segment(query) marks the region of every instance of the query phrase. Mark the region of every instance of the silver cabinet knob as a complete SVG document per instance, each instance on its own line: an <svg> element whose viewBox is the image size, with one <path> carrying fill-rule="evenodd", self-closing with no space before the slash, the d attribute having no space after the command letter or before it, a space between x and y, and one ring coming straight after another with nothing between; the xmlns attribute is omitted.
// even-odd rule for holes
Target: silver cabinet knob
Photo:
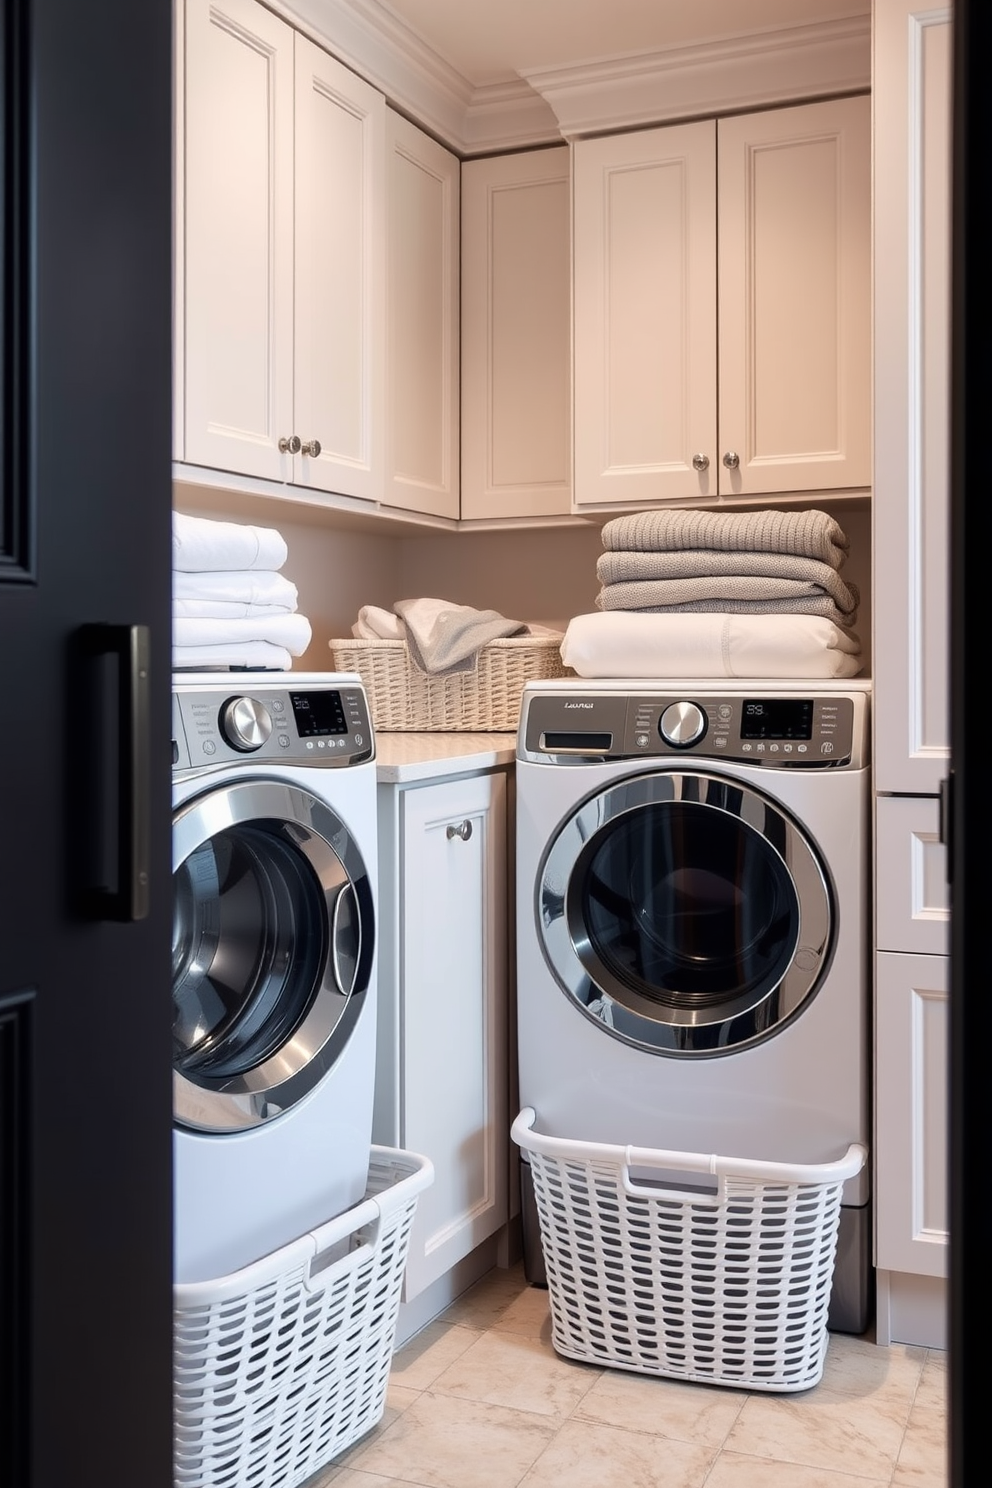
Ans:
<svg viewBox="0 0 992 1488"><path fill-rule="evenodd" d="M295 455L301 451L301 441L298 435L294 435L289 438L279 438L278 447L280 452Z"/></svg>
<svg viewBox="0 0 992 1488"><path fill-rule="evenodd" d="M696 453L692 458L692 466L698 472L702 472L708 469L710 461L707 455L700 453Z"/></svg>
<svg viewBox="0 0 992 1488"><path fill-rule="evenodd" d="M472 835L472 825L471 821L466 819L457 825L449 824L446 829L446 836L448 840L459 838L463 841L468 841Z"/></svg>
<svg viewBox="0 0 992 1488"><path fill-rule="evenodd" d="M693 703L686 701L681 701L668 706L662 715L659 725L659 731L666 742L675 747L687 747L698 741L705 731L707 719L701 709Z"/></svg>
<svg viewBox="0 0 992 1488"><path fill-rule="evenodd" d="M740 463L738 453L731 451L727 451L723 456L723 464L729 470L733 470L738 468Z"/></svg>
<svg viewBox="0 0 992 1488"><path fill-rule="evenodd" d="M302 454L316 459L321 454L321 444L315 439L308 442L303 443L301 449Z"/></svg>
<svg viewBox="0 0 992 1488"><path fill-rule="evenodd" d="M251 696L237 696L229 699L222 707L220 717L221 732L228 743L240 752L251 752L260 748L268 739L272 730L272 720L264 704Z"/></svg>

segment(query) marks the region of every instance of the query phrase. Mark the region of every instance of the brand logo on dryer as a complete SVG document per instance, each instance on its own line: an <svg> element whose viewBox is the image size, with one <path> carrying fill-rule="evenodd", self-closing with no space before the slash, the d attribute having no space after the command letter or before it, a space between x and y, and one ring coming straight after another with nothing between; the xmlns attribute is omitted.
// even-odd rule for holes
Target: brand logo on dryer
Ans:
<svg viewBox="0 0 992 1488"><path fill-rule="evenodd" d="M567 701L564 705L564 709L594 709L595 703L588 701Z"/></svg>

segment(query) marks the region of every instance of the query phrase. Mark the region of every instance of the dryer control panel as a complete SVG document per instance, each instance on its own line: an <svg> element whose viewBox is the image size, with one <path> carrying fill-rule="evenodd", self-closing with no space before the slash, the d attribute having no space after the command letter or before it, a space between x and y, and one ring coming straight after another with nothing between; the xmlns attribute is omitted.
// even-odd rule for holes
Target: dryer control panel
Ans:
<svg viewBox="0 0 992 1488"><path fill-rule="evenodd" d="M520 754L529 759L552 758L566 762L577 757L627 759L642 756L697 756L781 767L820 767L862 763L864 698L837 694L808 695L761 692L719 695L555 691L526 698L520 733Z"/></svg>
<svg viewBox="0 0 992 1488"><path fill-rule="evenodd" d="M233 674L225 686L214 689L175 687L172 693L172 773L249 760L344 767L370 759L373 754L373 734L365 691L359 686L341 685L332 688L286 685L260 687L255 679L240 692Z"/></svg>

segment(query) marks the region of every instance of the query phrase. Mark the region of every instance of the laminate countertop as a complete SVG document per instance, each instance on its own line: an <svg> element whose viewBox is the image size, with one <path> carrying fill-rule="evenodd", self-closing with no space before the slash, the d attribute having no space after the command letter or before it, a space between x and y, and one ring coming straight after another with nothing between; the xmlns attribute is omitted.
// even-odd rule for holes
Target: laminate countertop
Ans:
<svg viewBox="0 0 992 1488"><path fill-rule="evenodd" d="M515 760L516 732L486 733L437 732L377 732L375 737L377 779L379 783L404 783L446 778L461 774L469 774L510 764Z"/></svg>

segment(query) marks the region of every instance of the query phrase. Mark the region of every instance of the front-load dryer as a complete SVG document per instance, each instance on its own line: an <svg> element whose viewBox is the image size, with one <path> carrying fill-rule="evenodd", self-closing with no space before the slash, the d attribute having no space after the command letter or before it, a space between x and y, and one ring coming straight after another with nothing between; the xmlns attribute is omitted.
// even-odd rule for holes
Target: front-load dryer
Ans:
<svg viewBox="0 0 992 1488"><path fill-rule="evenodd" d="M517 745L517 978L519 1103L536 1111L538 1130L558 1137L794 1163L821 1163L842 1157L852 1141L870 1148L869 1055L869 683L598 681L574 680L528 683L523 694ZM859 1333L868 1323L870 1303L869 1168L846 1183L830 1326ZM522 1162L526 1263L532 1281L543 1277L527 1164Z"/></svg>
<svg viewBox="0 0 992 1488"><path fill-rule="evenodd" d="M366 694L355 674L175 673L173 684L173 992L175 1279L185 1283L222 1276L259 1258L352 1206L364 1196L369 1167L375 1058L376 822L374 743Z"/></svg>

